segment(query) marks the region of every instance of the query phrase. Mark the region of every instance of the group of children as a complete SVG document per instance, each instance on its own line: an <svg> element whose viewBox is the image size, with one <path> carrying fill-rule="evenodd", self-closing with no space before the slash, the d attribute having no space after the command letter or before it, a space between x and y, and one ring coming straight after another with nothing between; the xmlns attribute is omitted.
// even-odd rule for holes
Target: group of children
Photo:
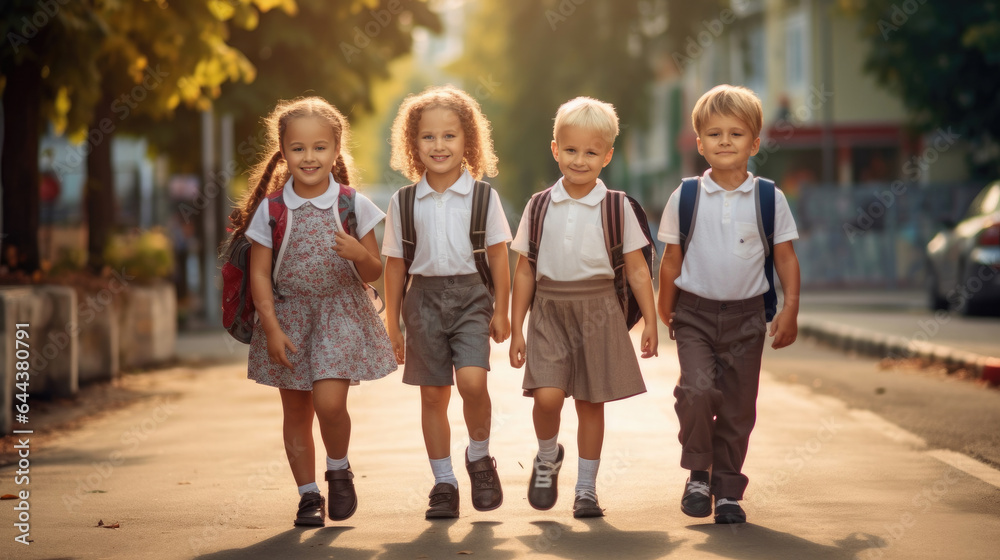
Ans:
<svg viewBox="0 0 1000 560"><path fill-rule="evenodd" d="M772 259L783 287L784 305L771 324L772 347L780 348L795 341L798 304L798 267L791 241L798 237L783 194L776 192L773 239L763 239L755 178L747 171L748 159L757 152L762 119L760 102L750 89L719 85L700 98L692 115L699 151L712 167L697 181L698 197L690 231L682 231L680 188L668 199L657 236L666 243L656 301L642 248L649 244L629 203L618 213L607 211L612 197L599 175L612 158L619 124L612 105L582 96L563 104L556 113L551 150L563 177L528 202L513 240L497 192L480 179L498 173L489 123L473 97L449 85L406 97L391 128L392 166L415 182L393 194L387 215L360 193L355 193L351 228L342 223L343 188L356 176L351 167L347 119L334 107L316 96L280 104L267 120L269 152L252 175L252 187L232 215L233 232L251 239L251 289L259 320L251 337L248 378L280 389L285 449L300 496L295 525L316 526L349 518L358 508L348 453L351 423L346 404L349 385L384 377L403 365L403 383L420 386L422 432L434 477L426 519L459 517L459 483L453 471L448 406L454 384L461 395L469 442L464 457L474 509L490 512L503 504L503 490L490 449L491 402L487 387L491 344L510 339L510 364L525 369L523 393L533 398L533 421L538 444L528 488L529 504L540 511L554 507L565 447L557 442L563 401L573 396L578 416L578 473L572 514L578 518L603 517L595 486L604 436L604 403L644 393L645 387L626 324L619 284L624 277L642 314L641 356L657 356L657 312L677 344L681 375L675 394L682 449L681 467L691 471L680 505L685 514L703 518L715 512L716 523L745 522L740 504L748 480L741 471L755 417L755 402L765 330L765 259ZM373 229L384 218L385 326L367 298L364 286L384 272ZM328 508L315 478L314 415L318 418L327 458ZM507 243L519 256L511 284ZM621 228L620 247L608 243L610 228ZM615 254L621 251L624 272L615 270ZM274 248L276 230L287 238Z"/></svg>

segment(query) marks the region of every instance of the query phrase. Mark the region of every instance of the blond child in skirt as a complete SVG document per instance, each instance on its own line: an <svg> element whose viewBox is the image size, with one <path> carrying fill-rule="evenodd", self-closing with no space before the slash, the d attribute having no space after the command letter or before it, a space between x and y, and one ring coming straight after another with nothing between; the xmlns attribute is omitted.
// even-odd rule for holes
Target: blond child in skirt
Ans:
<svg viewBox="0 0 1000 560"><path fill-rule="evenodd" d="M564 448L557 441L564 398L574 397L578 416L579 473L572 512L576 518L604 516L595 488L604 435L604 403L644 393L645 387L614 285L614 273L605 244L602 207L608 189L597 176L612 159L614 140L618 133L618 117L610 104L581 96L562 105L556 114L551 151L563 175L552 188L534 269L528 257L532 206L539 198L536 194L525 209L511 248L520 254L515 273L512 300L510 362L515 369L527 364L523 383L524 395L534 397L533 420L539 447L529 484L528 501L535 509L548 510L557 500L557 478L564 456ZM644 322L641 338L642 357L649 358L657 354L657 330L651 282L641 249L648 243L629 204L625 204L625 229L623 247L627 280L640 306ZM526 339L522 328L529 306L532 310Z"/></svg>

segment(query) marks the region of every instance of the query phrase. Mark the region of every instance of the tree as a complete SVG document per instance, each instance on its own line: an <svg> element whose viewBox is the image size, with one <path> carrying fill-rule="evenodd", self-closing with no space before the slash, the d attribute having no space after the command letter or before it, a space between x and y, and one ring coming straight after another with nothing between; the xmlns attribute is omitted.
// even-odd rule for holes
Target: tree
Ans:
<svg viewBox="0 0 1000 560"><path fill-rule="evenodd" d="M914 116L915 124L923 130L946 129L958 134L987 156L981 160L980 173L993 176L1000 172L1000 158L996 154L996 145L1000 138L1000 104L996 103L1000 86L1000 0L953 3L937 3L920 0L873 0L866 2L846 2L846 9L859 15L862 36L870 44L865 67L884 87L898 95Z"/></svg>

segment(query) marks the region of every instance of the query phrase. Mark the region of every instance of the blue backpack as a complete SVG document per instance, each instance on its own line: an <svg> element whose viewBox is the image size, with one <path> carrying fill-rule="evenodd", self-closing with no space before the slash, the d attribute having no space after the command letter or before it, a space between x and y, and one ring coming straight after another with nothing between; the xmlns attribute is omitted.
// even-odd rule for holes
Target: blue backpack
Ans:
<svg viewBox="0 0 1000 560"><path fill-rule="evenodd" d="M764 272L769 288L764 296L765 300L766 319L769 323L775 316L777 309L777 299L773 276L773 249L775 206L775 183L768 179L757 177L755 181L755 196L757 224L765 250ZM686 251L693 233L700 190L700 177L690 177L682 180L679 213L680 244L683 256Z"/></svg>

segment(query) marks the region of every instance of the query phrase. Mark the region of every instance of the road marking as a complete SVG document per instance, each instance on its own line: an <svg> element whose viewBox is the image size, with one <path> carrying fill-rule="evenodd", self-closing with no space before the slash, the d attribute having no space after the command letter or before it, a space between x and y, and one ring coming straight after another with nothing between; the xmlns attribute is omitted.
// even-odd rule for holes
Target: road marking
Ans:
<svg viewBox="0 0 1000 560"><path fill-rule="evenodd" d="M926 441L921 437L900 427L869 410L853 409L849 411L849 415L860 422L866 424L895 442L911 446L916 449L927 448Z"/></svg>
<svg viewBox="0 0 1000 560"><path fill-rule="evenodd" d="M990 467L966 455L953 451L942 449L935 449L924 452L928 455L940 461L977 478L997 488L1000 488L1000 471Z"/></svg>

